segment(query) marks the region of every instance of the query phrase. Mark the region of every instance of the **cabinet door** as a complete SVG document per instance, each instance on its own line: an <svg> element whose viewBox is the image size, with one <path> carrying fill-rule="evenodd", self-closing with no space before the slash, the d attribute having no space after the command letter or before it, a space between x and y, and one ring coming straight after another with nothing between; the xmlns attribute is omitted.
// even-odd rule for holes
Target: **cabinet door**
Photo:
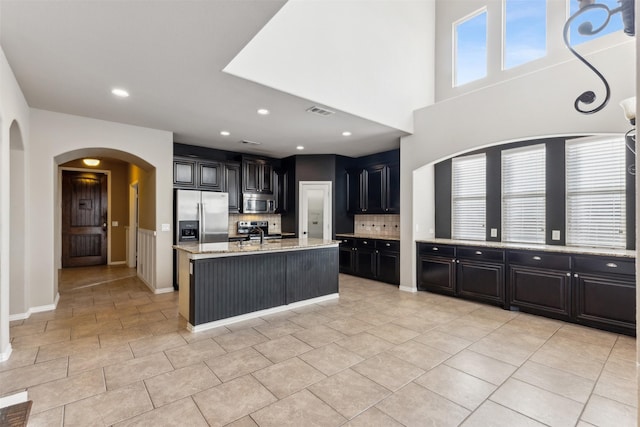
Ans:
<svg viewBox="0 0 640 427"><path fill-rule="evenodd" d="M273 193L273 169L272 165L266 162L262 162L259 169L260 177L260 186L259 191L265 193Z"/></svg>
<svg viewBox="0 0 640 427"><path fill-rule="evenodd" d="M197 162L198 170L198 188L205 190L218 191L223 191L224 185L224 164L220 162Z"/></svg>
<svg viewBox="0 0 640 427"><path fill-rule="evenodd" d="M454 295L455 291L455 259L444 257L434 257L422 255L418 259L418 290L424 290L433 291L450 295Z"/></svg>
<svg viewBox="0 0 640 427"><path fill-rule="evenodd" d="M242 164L243 182L243 192L259 192L260 186L260 163L254 160L243 160Z"/></svg>
<svg viewBox="0 0 640 427"><path fill-rule="evenodd" d="M362 208L361 203L361 176L362 170L358 169L346 169L346 193L347 211L350 213L360 213Z"/></svg>
<svg viewBox="0 0 640 427"><path fill-rule="evenodd" d="M633 276L609 276L581 273L575 275L575 294L576 320L580 323L616 332L635 336L636 326L636 288Z"/></svg>
<svg viewBox="0 0 640 427"><path fill-rule="evenodd" d="M375 248L363 248L359 247L355 249L356 267L356 271L357 275L364 277L374 279L377 275L377 254Z"/></svg>
<svg viewBox="0 0 640 427"><path fill-rule="evenodd" d="M351 274L355 274L354 263L354 255L355 253L354 248L349 245L345 245L341 244L339 248L339 267L340 273Z"/></svg>
<svg viewBox="0 0 640 427"><path fill-rule="evenodd" d="M481 262L471 260L461 259L457 261L456 275L457 295L479 300L503 306L505 305L504 291L505 287L505 274L504 265L500 264Z"/></svg>
<svg viewBox="0 0 640 427"><path fill-rule="evenodd" d="M518 307L524 311L564 320L571 320L571 276L569 272L534 268L516 265L509 265L509 295L510 305Z"/></svg>
<svg viewBox="0 0 640 427"><path fill-rule="evenodd" d="M386 167L382 165L372 167L368 167L365 172L366 176L364 193L365 195L364 203L365 209L362 210L369 213L379 213L383 212L386 205L386 197L385 190L387 186L386 183Z"/></svg>
<svg viewBox="0 0 640 427"><path fill-rule="evenodd" d="M178 187L182 188L185 187L194 188L196 184L196 161L189 159L174 158L173 167L174 165L173 177L173 181L174 187Z"/></svg>
<svg viewBox="0 0 640 427"><path fill-rule="evenodd" d="M385 213L400 213L400 163L393 163L388 165L386 173L387 177L385 181L386 185L384 193L385 195Z"/></svg>
<svg viewBox="0 0 640 427"><path fill-rule="evenodd" d="M273 189L275 204L275 214L286 214L288 210L288 183L289 171L282 169L276 169L273 174Z"/></svg>
<svg viewBox="0 0 640 427"><path fill-rule="evenodd" d="M241 196L240 173L240 163L227 163L225 166L226 180L225 178L226 186L226 190L229 195L229 213L240 213L241 205Z"/></svg>
<svg viewBox="0 0 640 427"><path fill-rule="evenodd" d="M397 285L400 283L400 254L397 252L383 251L379 251L377 263L378 265L378 273L377 278L381 281Z"/></svg>

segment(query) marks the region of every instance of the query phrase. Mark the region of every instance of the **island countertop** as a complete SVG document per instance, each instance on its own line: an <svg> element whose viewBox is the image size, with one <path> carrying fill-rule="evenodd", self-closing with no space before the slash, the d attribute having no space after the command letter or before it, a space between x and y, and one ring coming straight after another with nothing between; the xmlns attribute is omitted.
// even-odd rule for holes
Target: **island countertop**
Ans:
<svg viewBox="0 0 640 427"><path fill-rule="evenodd" d="M253 241L231 242L208 243L200 244L195 243L174 245L173 248L187 253L190 259L197 259L224 256L246 255L254 253L264 253L285 251L311 249L316 248L338 246L339 241L310 238L298 239L292 238L290 239L279 239L267 240L262 244Z"/></svg>

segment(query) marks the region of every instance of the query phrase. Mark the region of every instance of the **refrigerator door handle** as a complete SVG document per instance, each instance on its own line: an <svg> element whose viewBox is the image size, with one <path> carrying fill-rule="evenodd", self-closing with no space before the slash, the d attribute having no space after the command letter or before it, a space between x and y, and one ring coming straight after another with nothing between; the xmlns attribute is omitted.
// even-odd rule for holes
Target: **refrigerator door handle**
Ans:
<svg viewBox="0 0 640 427"><path fill-rule="evenodd" d="M197 209L198 230L198 243L201 243L202 239L202 229L203 231L202 222L202 214L201 203L196 203Z"/></svg>
<svg viewBox="0 0 640 427"><path fill-rule="evenodd" d="M200 214L201 218L200 227L201 230L200 235L200 243L204 243L206 235L205 233L207 229L206 228L205 223L206 211L206 207L205 203L201 203L200 206Z"/></svg>

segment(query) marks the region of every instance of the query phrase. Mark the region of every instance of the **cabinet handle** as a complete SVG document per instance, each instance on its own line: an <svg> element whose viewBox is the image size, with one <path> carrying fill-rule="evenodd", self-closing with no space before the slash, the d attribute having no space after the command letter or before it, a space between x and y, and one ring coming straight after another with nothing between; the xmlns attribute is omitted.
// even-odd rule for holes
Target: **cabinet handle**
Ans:
<svg viewBox="0 0 640 427"><path fill-rule="evenodd" d="M456 263L459 263L459 260L456 260Z"/></svg>
<svg viewBox="0 0 640 427"><path fill-rule="evenodd" d="M541 257L537 256L533 256L532 259L538 261L542 260L541 259Z"/></svg>
<svg viewBox="0 0 640 427"><path fill-rule="evenodd" d="M579 277L577 273L575 273L574 276L576 278L578 278Z"/></svg>
<svg viewBox="0 0 640 427"><path fill-rule="evenodd" d="M571 273L566 273L566 276L569 277L571 276Z"/></svg>
<svg viewBox="0 0 640 427"><path fill-rule="evenodd" d="M440 250L436 247L433 247L432 249L433 251L437 251Z"/></svg>
<svg viewBox="0 0 640 427"><path fill-rule="evenodd" d="M478 255L482 255L482 252L480 251L475 251L475 254Z"/></svg>
<svg viewBox="0 0 640 427"><path fill-rule="evenodd" d="M386 243L386 246L389 247L392 245L390 243Z"/></svg>
<svg viewBox="0 0 640 427"><path fill-rule="evenodd" d="M617 268L617 264L613 263L607 263L606 266L612 268Z"/></svg>

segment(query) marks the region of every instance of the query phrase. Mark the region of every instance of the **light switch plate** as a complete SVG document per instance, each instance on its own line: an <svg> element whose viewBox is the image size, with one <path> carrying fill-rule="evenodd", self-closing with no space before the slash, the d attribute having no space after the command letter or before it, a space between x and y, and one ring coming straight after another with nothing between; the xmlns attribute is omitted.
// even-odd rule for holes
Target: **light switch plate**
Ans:
<svg viewBox="0 0 640 427"><path fill-rule="evenodd" d="M166 232L170 231L170 224L161 224L161 231Z"/></svg>
<svg viewBox="0 0 640 427"><path fill-rule="evenodd" d="M560 230L552 230L552 240L560 240Z"/></svg>
<svg viewBox="0 0 640 427"><path fill-rule="evenodd" d="M491 228L490 233L491 237L497 237L497 228Z"/></svg>
<svg viewBox="0 0 640 427"><path fill-rule="evenodd" d="M118 221L112 221L112 227L117 227L119 225Z"/></svg>

